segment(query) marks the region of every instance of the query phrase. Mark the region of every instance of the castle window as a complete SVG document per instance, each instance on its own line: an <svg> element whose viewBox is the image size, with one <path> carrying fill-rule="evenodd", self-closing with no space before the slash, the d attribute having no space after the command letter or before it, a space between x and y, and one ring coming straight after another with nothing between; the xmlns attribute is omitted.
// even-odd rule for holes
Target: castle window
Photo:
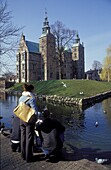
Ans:
<svg viewBox="0 0 111 170"><path fill-rule="evenodd" d="M25 78L25 75L23 71L22 74L22 78Z"/></svg>
<svg viewBox="0 0 111 170"><path fill-rule="evenodd" d="M33 79L36 79L36 72L33 72Z"/></svg>
<svg viewBox="0 0 111 170"><path fill-rule="evenodd" d="M44 45L43 44L41 48L42 48L43 51L44 49Z"/></svg>
<svg viewBox="0 0 111 170"><path fill-rule="evenodd" d="M19 55L16 56L17 61L19 61Z"/></svg>
<svg viewBox="0 0 111 170"><path fill-rule="evenodd" d="M19 78L19 74L17 72L17 78Z"/></svg>
<svg viewBox="0 0 111 170"><path fill-rule="evenodd" d="M51 71L50 76L51 79L53 77L53 73Z"/></svg>
<svg viewBox="0 0 111 170"><path fill-rule="evenodd" d="M25 70L25 66L26 65L22 64L22 70Z"/></svg>
<svg viewBox="0 0 111 170"><path fill-rule="evenodd" d="M22 61L26 60L25 59L25 53L26 52L22 53Z"/></svg>
<svg viewBox="0 0 111 170"><path fill-rule="evenodd" d="M74 52L76 52L76 48L74 48Z"/></svg>
<svg viewBox="0 0 111 170"><path fill-rule="evenodd" d="M19 66L17 64L17 71L19 71Z"/></svg>
<svg viewBox="0 0 111 170"><path fill-rule="evenodd" d="M77 54L75 52L74 57L75 58L77 58Z"/></svg>
<svg viewBox="0 0 111 170"><path fill-rule="evenodd" d="M32 70L35 70L36 68L36 64L32 64Z"/></svg>
<svg viewBox="0 0 111 170"><path fill-rule="evenodd" d="M44 43L44 39L42 39L42 43Z"/></svg>

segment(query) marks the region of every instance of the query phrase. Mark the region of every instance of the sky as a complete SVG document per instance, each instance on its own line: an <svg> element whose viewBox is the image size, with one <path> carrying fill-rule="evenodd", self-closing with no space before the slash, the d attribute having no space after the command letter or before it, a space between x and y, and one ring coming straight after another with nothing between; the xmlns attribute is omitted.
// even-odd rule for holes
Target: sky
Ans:
<svg viewBox="0 0 111 170"><path fill-rule="evenodd" d="M44 20L45 15L45 11L47 11L48 20L50 25L54 24L57 21L61 21L65 26L67 28L78 31L81 43L83 42L84 43L85 59L85 71L86 71L92 68L92 65L94 61L98 61L102 63L103 64L104 59L106 56L106 50L111 44L111 0L18 0L20 1L12 0L7 0L8 6L8 10L13 12L12 13L13 18L12 20L13 24L18 26L19 27L25 26L24 27L22 31L25 36L26 40L27 40L39 43L39 39L42 33L42 28Z"/></svg>

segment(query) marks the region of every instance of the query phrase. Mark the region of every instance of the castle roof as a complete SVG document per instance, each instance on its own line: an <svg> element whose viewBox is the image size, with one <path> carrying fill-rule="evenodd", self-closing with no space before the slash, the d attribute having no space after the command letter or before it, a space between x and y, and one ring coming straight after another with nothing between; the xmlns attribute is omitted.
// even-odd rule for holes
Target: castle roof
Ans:
<svg viewBox="0 0 111 170"><path fill-rule="evenodd" d="M29 52L34 53L40 53L39 48L39 43L32 42L30 41L26 41L27 49L28 47Z"/></svg>

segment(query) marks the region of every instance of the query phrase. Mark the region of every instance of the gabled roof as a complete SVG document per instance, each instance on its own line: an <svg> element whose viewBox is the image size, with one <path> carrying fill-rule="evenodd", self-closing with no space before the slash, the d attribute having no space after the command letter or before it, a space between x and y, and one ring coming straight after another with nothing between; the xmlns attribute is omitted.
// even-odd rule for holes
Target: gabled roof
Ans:
<svg viewBox="0 0 111 170"><path fill-rule="evenodd" d="M34 53L40 53L39 48L39 43L32 42L30 41L26 41L27 49L28 47L29 52Z"/></svg>

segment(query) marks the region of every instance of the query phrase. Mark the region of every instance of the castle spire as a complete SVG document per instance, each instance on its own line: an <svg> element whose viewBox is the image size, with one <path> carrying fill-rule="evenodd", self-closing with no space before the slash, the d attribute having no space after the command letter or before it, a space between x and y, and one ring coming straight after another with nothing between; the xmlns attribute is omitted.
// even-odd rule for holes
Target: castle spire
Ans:
<svg viewBox="0 0 111 170"><path fill-rule="evenodd" d="M77 30L76 32L76 36L75 41L76 43L80 43L80 40L79 35Z"/></svg>
<svg viewBox="0 0 111 170"><path fill-rule="evenodd" d="M50 28L47 15L47 10L45 8L45 16L43 24L42 33L42 34L46 34L50 33Z"/></svg>
<svg viewBox="0 0 111 170"><path fill-rule="evenodd" d="M45 7L45 17L47 17L47 9Z"/></svg>

